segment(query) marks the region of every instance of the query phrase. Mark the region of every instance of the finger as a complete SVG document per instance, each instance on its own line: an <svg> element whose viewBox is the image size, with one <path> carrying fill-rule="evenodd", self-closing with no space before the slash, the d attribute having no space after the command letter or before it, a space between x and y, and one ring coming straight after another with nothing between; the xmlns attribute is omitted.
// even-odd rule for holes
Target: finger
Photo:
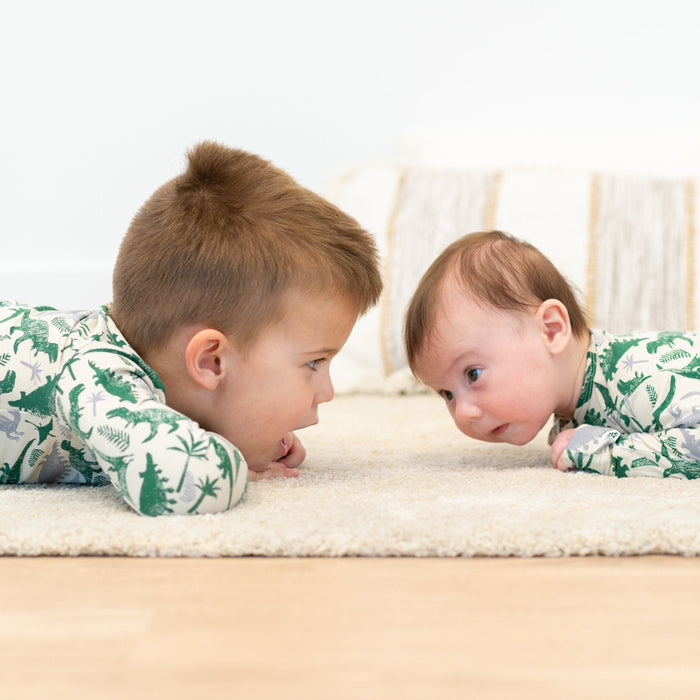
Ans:
<svg viewBox="0 0 700 700"><path fill-rule="evenodd" d="M298 470L294 468L290 468L278 462L274 462L268 467L262 470L254 472L254 476L253 481L258 481L262 479L268 479L281 477L288 478L297 477L299 474Z"/></svg>
<svg viewBox="0 0 700 700"><path fill-rule="evenodd" d="M279 463L291 468L297 468L304 460L306 455L306 451L299 441L296 439L291 448L287 454L278 461Z"/></svg>

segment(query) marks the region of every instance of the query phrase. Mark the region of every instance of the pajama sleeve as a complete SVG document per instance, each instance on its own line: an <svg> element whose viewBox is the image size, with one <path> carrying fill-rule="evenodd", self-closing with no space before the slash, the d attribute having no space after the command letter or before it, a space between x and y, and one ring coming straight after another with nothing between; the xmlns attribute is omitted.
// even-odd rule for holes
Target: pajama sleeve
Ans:
<svg viewBox="0 0 700 700"><path fill-rule="evenodd" d="M564 453L566 466L573 469L596 472L619 477L636 476L674 477L691 479L700 477L700 432L697 426L672 428L655 432L622 433L616 430L602 426L582 425L576 429Z"/></svg>
<svg viewBox="0 0 700 700"><path fill-rule="evenodd" d="M94 483L93 473L102 471L129 505L143 515L216 513L230 508L242 498L246 490L248 473L247 466L239 450L221 436L204 430L195 421L165 405L163 394L141 364L126 353L103 350L77 355L64 369L56 388L56 412L67 429L62 447L70 453L71 465L85 476L87 483Z"/></svg>

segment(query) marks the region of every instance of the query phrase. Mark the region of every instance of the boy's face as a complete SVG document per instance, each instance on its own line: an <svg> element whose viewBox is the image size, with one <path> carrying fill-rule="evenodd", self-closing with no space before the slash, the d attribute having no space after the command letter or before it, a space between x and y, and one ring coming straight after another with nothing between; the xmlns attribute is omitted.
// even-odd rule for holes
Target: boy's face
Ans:
<svg viewBox="0 0 700 700"><path fill-rule="evenodd" d="M336 297L313 296L292 291L286 296L283 317L263 330L251 347L244 352L232 349L234 371L228 373L219 404L221 411L210 422L209 429L223 435L241 450L250 468L263 468L283 456L290 447L283 444L283 439L288 432L318 423L317 405L332 400L334 393L329 373L330 361L344 345L357 318L356 310L347 302Z"/></svg>
<svg viewBox="0 0 700 700"><path fill-rule="evenodd" d="M546 334L536 314L500 310L478 305L452 281L447 280L442 291L435 327L416 362L416 374L425 384L438 392L444 399L456 425L467 436L480 440L522 445L533 439L556 410L561 389L556 386L553 358L547 347Z"/></svg>

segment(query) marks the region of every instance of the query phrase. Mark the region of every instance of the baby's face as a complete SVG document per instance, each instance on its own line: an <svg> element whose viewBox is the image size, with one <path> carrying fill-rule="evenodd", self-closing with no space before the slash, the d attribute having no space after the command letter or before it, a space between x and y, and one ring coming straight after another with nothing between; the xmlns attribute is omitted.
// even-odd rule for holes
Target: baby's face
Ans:
<svg viewBox="0 0 700 700"><path fill-rule="evenodd" d="M555 385L552 357L547 348L543 331L535 313L505 311L478 305L453 282L447 281L443 290L435 327L416 363L416 373L423 382L442 396L457 427L469 437L490 442L503 442L522 445L533 439L546 423L556 408L559 391Z"/></svg>
<svg viewBox="0 0 700 700"><path fill-rule="evenodd" d="M330 401L334 394L329 372L330 361L344 345L356 321L357 313L348 302L334 297L311 296L295 292L287 295L284 315L281 320L265 328L251 347L243 353L234 352L234 371L228 376L222 399L220 415L208 427L227 438L241 450L250 468L262 468L283 456L289 447L282 441L288 432L318 423L317 408L319 403Z"/></svg>

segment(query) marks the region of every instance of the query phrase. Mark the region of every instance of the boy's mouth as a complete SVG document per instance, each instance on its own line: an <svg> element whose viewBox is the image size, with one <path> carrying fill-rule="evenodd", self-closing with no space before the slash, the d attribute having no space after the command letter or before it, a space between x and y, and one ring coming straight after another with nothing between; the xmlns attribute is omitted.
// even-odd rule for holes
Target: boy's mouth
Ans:
<svg viewBox="0 0 700 700"><path fill-rule="evenodd" d="M304 417L300 423L294 426L293 430L297 430L312 426L318 424L319 421L317 411L313 410L311 413Z"/></svg>

